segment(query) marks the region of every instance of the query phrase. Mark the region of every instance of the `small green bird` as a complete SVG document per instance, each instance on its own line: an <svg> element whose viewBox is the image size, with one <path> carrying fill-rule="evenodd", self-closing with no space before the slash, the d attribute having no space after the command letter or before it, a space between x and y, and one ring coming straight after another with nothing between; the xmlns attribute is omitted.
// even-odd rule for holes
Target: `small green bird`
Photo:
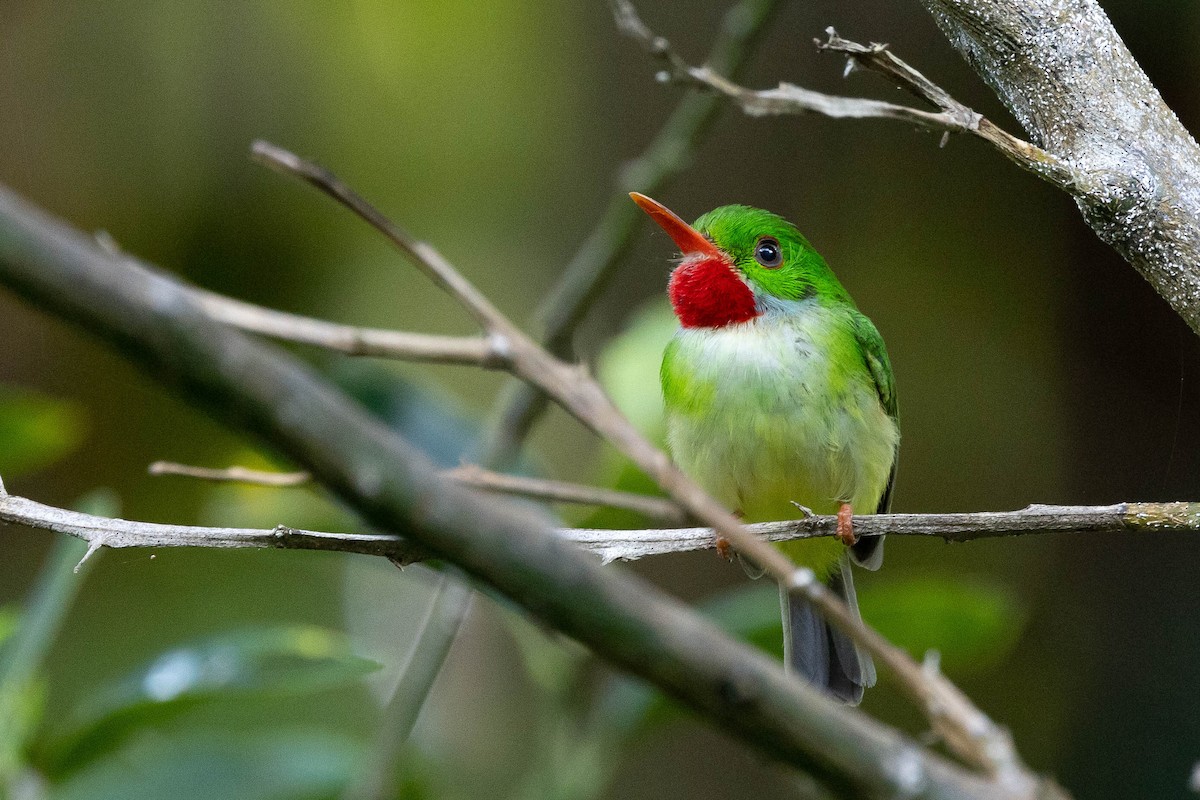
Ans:
<svg viewBox="0 0 1200 800"><path fill-rule="evenodd" d="M798 504L819 514L838 514L839 541L827 538L779 545L795 562L810 567L857 612L850 560L874 570L883 562L883 538L854 539L850 509L887 511L896 470L899 436L893 374L882 338L870 320L860 312L824 260L792 224L770 212L739 205L722 206L704 215L692 227L652 198L633 192L630 197L670 235L683 254L670 276L669 296L681 327L664 351L661 374L670 449L679 467L748 522L795 518ZM786 664L844 702L857 703L876 679L871 657L826 622L808 603L781 590Z"/></svg>

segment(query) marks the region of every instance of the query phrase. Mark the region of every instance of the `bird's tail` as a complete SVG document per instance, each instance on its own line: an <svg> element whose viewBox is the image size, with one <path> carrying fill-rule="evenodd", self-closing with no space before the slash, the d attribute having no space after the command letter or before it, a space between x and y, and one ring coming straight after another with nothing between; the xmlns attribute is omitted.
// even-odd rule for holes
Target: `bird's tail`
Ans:
<svg viewBox="0 0 1200 800"><path fill-rule="evenodd" d="M785 659L786 667L843 702L854 705L860 703L865 689L875 684L876 674L874 665L869 654L861 650L843 633L829 625L812 604L803 598L789 593L780 585L783 622ZM857 617L859 613L849 558L843 554L837 568L827 580L827 587L838 594Z"/></svg>

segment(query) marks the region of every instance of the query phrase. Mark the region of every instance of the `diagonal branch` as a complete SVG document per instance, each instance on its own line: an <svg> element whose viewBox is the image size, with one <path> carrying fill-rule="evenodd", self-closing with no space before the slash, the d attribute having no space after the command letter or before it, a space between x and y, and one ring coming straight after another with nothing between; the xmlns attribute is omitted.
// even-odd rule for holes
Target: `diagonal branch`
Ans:
<svg viewBox="0 0 1200 800"><path fill-rule="evenodd" d="M288 354L263 345L209 319L191 300L186 290L162 276L133 270L87 238L0 188L0 281L121 348L155 376L234 424L265 437L380 529L404 531L412 540L510 598L552 626L590 646L610 662L643 677L695 711L769 755L810 772L845 796L903 796L936 800L1028 797L1040 783L1001 783L968 772L856 710L840 707L803 683L785 676L777 663L727 637L670 598L624 571L600 569L591 558L557 536L545 519L513 504L496 501L438 478L434 466L402 438L356 408L355 404Z"/></svg>

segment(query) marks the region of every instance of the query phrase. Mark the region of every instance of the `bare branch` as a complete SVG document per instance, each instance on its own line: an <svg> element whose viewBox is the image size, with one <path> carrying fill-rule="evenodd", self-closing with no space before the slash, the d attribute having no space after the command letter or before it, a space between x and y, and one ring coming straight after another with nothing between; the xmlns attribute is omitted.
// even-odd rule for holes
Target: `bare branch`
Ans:
<svg viewBox="0 0 1200 800"><path fill-rule="evenodd" d="M186 289L192 299L210 318L241 330L285 341L314 346L352 356L371 356L418 362L471 365L491 369L508 369L509 363L504 336L443 336L346 325L268 308L232 298L188 284L124 253L110 234L101 230L95 237L97 243L109 254L122 260L127 268L162 279L171 280Z"/></svg>
<svg viewBox="0 0 1200 800"><path fill-rule="evenodd" d="M45 505L11 494L0 497L0 521L70 535L97 547L116 548L161 547L198 547L228 549L273 548L336 551L386 557L407 564L425 557L428 553L398 535L381 534L327 533L280 526L270 529L228 528L162 524L106 518Z"/></svg>
<svg viewBox="0 0 1200 800"><path fill-rule="evenodd" d="M159 524L101 517L44 505L18 495L0 495L0 521L74 536L92 544L112 548L155 547L268 548L334 551L386 557L410 564L428 555L400 535L312 531L281 525L271 529L253 529ZM1105 506L1072 506L1032 505L1019 511L940 514L898 514L854 516L855 531L862 536L911 536L940 538L950 543L1011 536L1055 534L1092 535L1107 533L1200 533L1200 503L1169 503L1122 503ZM606 563L714 548L715 537L712 528L678 528L631 530L563 528L556 535L597 555ZM837 535L837 517L819 515L803 519L751 524L747 529L773 543Z"/></svg>
<svg viewBox="0 0 1200 800"><path fill-rule="evenodd" d="M507 364L503 339L499 337L465 337L424 334L349 326L266 308L195 287L193 296L208 315L214 319L245 331L293 342L317 346L355 356L371 356L396 358L410 361L473 365L491 369L504 368Z"/></svg>
<svg viewBox="0 0 1200 800"><path fill-rule="evenodd" d="M399 249L409 255L415 264L441 288L461 303L483 328L490 333L503 335L516 330L482 293L468 281L432 246L415 238L392 222L331 172L270 143L261 140L253 143L252 154L258 161L279 172L304 180L339 202L380 232Z"/></svg>
<svg viewBox="0 0 1200 800"><path fill-rule="evenodd" d="M655 34L642 22L630 0L613 0L616 21L619 29L637 41L664 68L658 75L660 80L674 81L706 88L730 99L750 116L802 114L814 113L833 118L865 119L872 118L897 120L923 128L948 133L963 133L982 138L1016 164L1063 188L1071 187L1076 177L1067 164L1049 153L1004 131L981 115L957 101L919 72L895 56L882 44L863 45L843 39L831 28L827 29L828 41L818 44L819 49L845 53L856 65L882 74L919 98L928 101L938 111L930 111L878 100L830 95L783 82L775 89L755 90L736 84L708 66L691 66L679 56L664 37Z"/></svg>
<svg viewBox="0 0 1200 800"><path fill-rule="evenodd" d="M971 0L920 0L950 41L992 88L1034 140L1061 162L1070 164L1076 179L1067 187L1091 228L1138 270L1196 333L1200 331L1200 148L1132 56L1097 0Z"/></svg>

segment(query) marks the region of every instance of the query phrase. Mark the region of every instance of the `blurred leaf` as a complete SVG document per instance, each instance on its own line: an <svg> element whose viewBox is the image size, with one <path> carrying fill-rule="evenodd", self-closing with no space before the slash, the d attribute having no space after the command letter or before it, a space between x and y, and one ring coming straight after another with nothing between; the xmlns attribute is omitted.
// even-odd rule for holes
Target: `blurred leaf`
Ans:
<svg viewBox="0 0 1200 800"><path fill-rule="evenodd" d="M378 365L363 361L340 360L333 363L331 376L344 390L357 400L370 412L423 451L441 467L453 467L474 457L480 424L462 411L452 396L425 385L418 385Z"/></svg>
<svg viewBox="0 0 1200 800"><path fill-rule="evenodd" d="M119 494L113 489L105 487L100 487L89 491L79 497L70 505L73 509L79 512L96 516L115 518L120 515L122 504Z"/></svg>
<svg viewBox="0 0 1200 800"><path fill-rule="evenodd" d="M662 442L665 435L663 420L663 405L659 375L663 353L667 344L678 329L678 323L664 296L643 305L631 318L629 326L605 347L598 359L597 374L606 391L618 407L643 434L655 441Z"/></svg>
<svg viewBox="0 0 1200 800"><path fill-rule="evenodd" d="M7 639L13 634L17 626L19 619L19 610L14 606L0 607L0 648L3 648Z"/></svg>
<svg viewBox="0 0 1200 800"><path fill-rule="evenodd" d="M23 611L0 648L0 786L6 785L20 767L26 743L37 724L42 708L43 692L37 673L60 628L67 609L82 582L81 576L75 574L76 566L87 551L87 545L82 541L64 536L59 538L39 576Z"/></svg>
<svg viewBox="0 0 1200 800"><path fill-rule="evenodd" d="M52 800L211 800L268 800L336 797L357 770L362 756L360 743L346 737L318 731L273 731L260 735L231 734L228 730L194 731L172 736L142 735L111 757L93 762L51 793Z"/></svg>
<svg viewBox="0 0 1200 800"><path fill-rule="evenodd" d="M1000 662L1011 652L1025 623L1025 613L1011 587L973 577L955 579L924 577L868 585L860 590L860 601L866 619L886 637L918 658L931 649L940 652L942 670L953 676L985 671Z"/></svg>
<svg viewBox="0 0 1200 800"><path fill-rule="evenodd" d="M140 728L163 722L200 703L222 698L262 695L279 696L311 693L353 681L378 668L376 663L353 655L344 636L312 625L244 631L222 635L164 653L152 663L106 689L102 689L67 732L49 746L45 769L51 774L71 772L112 749Z"/></svg>
<svg viewBox="0 0 1200 800"><path fill-rule="evenodd" d="M0 474L6 478L41 468L54 462L79 445L85 430L83 413L77 405L71 402L0 384Z"/></svg>

